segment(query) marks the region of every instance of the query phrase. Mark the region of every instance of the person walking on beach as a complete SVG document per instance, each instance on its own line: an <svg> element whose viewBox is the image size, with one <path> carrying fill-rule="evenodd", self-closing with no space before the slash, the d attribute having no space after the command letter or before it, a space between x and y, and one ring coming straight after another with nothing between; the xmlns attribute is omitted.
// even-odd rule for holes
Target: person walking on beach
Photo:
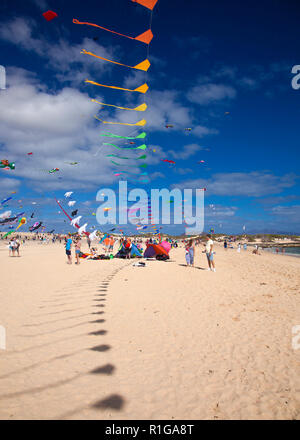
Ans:
<svg viewBox="0 0 300 440"><path fill-rule="evenodd" d="M75 243L75 254L76 260L75 264L79 265L80 263L79 256L80 258L81 248L81 238L79 235Z"/></svg>
<svg viewBox="0 0 300 440"><path fill-rule="evenodd" d="M224 249L227 250L228 244L227 245L227 240L225 240L224 243Z"/></svg>
<svg viewBox="0 0 300 440"><path fill-rule="evenodd" d="M69 232L66 242L65 246L67 258L67 264L72 264L72 258L71 254L72 242L71 234Z"/></svg>
<svg viewBox="0 0 300 440"><path fill-rule="evenodd" d="M207 234L206 239L207 241L205 247L206 254L209 268L207 269L215 272L216 272L215 266L214 259L213 247L214 243L212 239L210 234Z"/></svg>
<svg viewBox="0 0 300 440"><path fill-rule="evenodd" d="M128 238L127 238L124 243L125 251L125 257L126 259L130 259L131 257L131 252L132 244L130 239Z"/></svg>

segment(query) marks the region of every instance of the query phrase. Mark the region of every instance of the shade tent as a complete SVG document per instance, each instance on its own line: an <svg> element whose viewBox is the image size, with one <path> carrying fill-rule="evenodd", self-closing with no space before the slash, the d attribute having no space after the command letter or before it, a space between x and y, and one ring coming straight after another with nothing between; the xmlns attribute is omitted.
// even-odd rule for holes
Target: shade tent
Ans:
<svg viewBox="0 0 300 440"><path fill-rule="evenodd" d="M146 249L144 253L144 257L146 258L150 258L159 256L163 255L169 258L168 251L160 244L148 244Z"/></svg>

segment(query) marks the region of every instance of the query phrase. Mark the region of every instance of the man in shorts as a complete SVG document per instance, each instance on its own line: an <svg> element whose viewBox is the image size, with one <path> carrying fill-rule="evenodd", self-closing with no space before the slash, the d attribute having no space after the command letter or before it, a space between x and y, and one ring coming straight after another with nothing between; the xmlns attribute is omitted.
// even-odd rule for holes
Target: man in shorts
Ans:
<svg viewBox="0 0 300 440"><path fill-rule="evenodd" d="M72 264L72 258L71 254L72 242L71 234L69 232L65 247L67 258L67 264Z"/></svg>
<svg viewBox="0 0 300 440"><path fill-rule="evenodd" d="M213 245L214 243L212 239L210 234L207 234L206 239L207 240L205 248L207 258L209 267L208 271L209 270L216 272L214 260Z"/></svg>

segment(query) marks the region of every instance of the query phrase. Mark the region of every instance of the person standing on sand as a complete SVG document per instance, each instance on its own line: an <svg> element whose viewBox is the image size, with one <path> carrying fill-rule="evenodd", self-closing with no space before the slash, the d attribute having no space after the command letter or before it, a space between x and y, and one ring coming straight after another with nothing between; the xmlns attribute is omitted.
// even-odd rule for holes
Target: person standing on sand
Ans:
<svg viewBox="0 0 300 440"><path fill-rule="evenodd" d="M227 250L227 245L228 247L227 241L226 239L224 242L224 249Z"/></svg>
<svg viewBox="0 0 300 440"><path fill-rule="evenodd" d="M75 254L76 260L75 264L79 265L80 263L79 256L80 258L81 248L81 238L79 235L75 243Z"/></svg>
<svg viewBox="0 0 300 440"><path fill-rule="evenodd" d="M192 266L194 267L195 248L195 241L192 239L190 239L187 244L186 248L186 258L187 266Z"/></svg>
<svg viewBox="0 0 300 440"><path fill-rule="evenodd" d="M210 270L214 272L216 272L214 260L213 245L214 243L212 239L210 234L207 234L206 238L207 242L206 241L205 249L209 267L208 270Z"/></svg>
<svg viewBox="0 0 300 440"><path fill-rule="evenodd" d="M19 251L20 247L20 243L19 239L16 239L15 241L16 245L15 249L17 253L17 256L20 257Z"/></svg>
<svg viewBox="0 0 300 440"><path fill-rule="evenodd" d="M67 258L67 264L72 264L72 258L71 254L72 242L71 234L69 232L66 242L65 246Z"/></svg>

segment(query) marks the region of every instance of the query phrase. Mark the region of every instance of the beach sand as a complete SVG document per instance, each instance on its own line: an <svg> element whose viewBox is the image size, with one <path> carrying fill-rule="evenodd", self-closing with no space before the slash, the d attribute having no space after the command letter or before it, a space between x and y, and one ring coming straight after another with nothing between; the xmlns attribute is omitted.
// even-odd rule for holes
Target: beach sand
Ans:
<svg viewBox="0 0 300 440"><path fill-rule="evenodd" d="M167 262L147 261L145 267L132 267L135 260L83 261L79 266L66 264L63 244L27 244L21 247L21 257L9 258L5 243L0 241L1 294L0 323L7 330L7 350L0 350L0 419L7 419L300 419L300 351L292 348L292 327L300 324L300 259L267 253L257 256L248 251L225 250L216 245L216 273L204 270L207 266L205 254L197 247L195 268L185 268L184 248L171 250L171 260Z"/></svg>

